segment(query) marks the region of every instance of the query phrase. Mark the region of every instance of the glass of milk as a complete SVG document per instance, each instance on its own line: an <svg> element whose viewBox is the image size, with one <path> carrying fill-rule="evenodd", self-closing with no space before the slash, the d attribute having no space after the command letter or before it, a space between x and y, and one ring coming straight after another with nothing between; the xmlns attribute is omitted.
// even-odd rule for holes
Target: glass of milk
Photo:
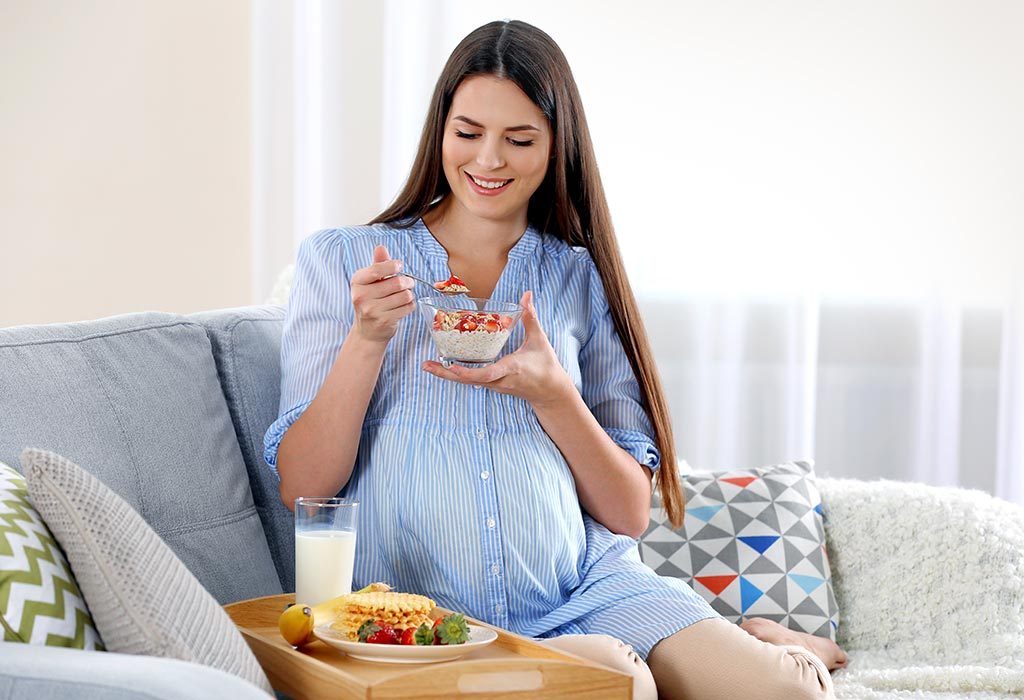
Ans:
<svg viewBox="0 0 1024 700"><path fill-rule="evenodd" d="M295 501L296 604L315 605L338 596L351 593L356 542L356 527L359 502L355 500L340 498L300 498Z"/></svg>

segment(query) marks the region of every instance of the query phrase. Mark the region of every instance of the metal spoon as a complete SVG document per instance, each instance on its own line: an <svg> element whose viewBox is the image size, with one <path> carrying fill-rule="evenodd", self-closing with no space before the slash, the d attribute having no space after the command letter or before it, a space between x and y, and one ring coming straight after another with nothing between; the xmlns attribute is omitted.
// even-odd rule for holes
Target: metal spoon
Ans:
<svg viewBox="0 0 1024 700"><path fill-rule="evenodd" d="M430 282L407 272L403 271L398 273L399 274L409 277L427 286L433 291L444 296L449 296L466 295L470 292L450 291L439 289Z"/></svg>

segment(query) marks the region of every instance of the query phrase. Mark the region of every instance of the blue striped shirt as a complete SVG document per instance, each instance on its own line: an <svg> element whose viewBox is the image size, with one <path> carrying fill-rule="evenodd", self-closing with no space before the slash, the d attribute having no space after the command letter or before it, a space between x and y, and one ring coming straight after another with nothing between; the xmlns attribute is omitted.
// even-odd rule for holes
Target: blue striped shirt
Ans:
<svg viewBox="0 0 1024 700"><path fill-rule="evenodd" d="M425 318L415 312L403 318L386 351L380 375L368 407L352 476L339 495L361 500L354 586L385 580L400 590L427 594L444 606L529 636L604 632L631 644L643 657L658 640L700 619L718 616L704 600L681 581L660 577L640 562L635 539L610 532L581 509L570 468L525 399L443 380L420 370L421 361L436 357ZM527 289L533 290L539 319L559 359L598 421L618 445L653 471L661 464L650 421L640 402L639 387L612 322L600 276L588 253L529 227L514 246L491 298L516 303ZM315 397L355 319L348 284L353 272L371 263L373 247L381 243L415 275L440 281L450 276L447 253L420 220L407 230L382 225L320 230L300 245L282 338L280 416L266 432L266 461L274 467L280 439ZM523 341L522 323L516 325L504 352L511 352Z"/></svg>

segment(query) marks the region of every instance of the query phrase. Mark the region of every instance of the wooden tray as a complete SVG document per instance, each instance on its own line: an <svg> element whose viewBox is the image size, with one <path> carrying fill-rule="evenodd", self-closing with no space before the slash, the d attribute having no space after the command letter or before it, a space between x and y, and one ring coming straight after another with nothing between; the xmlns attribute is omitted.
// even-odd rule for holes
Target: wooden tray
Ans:
<svg viewBox="0 0 1024 700"><path fill-rule="evenodd" d="M278 617L285 607L295 599L292 593L242 601L225 606L225 610L238 627L266 673L273 687L297 700L387 698L556 698L577 697L623 700L632 699L632 678L574 655L553 649L516 634L467 618L471 622L494 630L499 636L495 642L458 660L432 664L386 664L355 660L319 641L296 649L285 642L277 628ZM450 612L438 607L434 617Z"/></svg>

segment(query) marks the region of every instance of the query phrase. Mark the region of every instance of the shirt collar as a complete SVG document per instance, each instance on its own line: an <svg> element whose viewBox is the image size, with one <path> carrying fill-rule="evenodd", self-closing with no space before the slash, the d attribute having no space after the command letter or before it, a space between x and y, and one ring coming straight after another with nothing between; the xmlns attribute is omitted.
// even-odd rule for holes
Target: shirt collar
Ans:
<svg viewBox="0 0 1024 700"><path fill-rule="evenodd" d="M447 258L447 252L429 230L421 218L415 222L412 228L414 239L418 247L425 253L429 255ZM528 225L524 233L508 253L509 260L518 259L526 259L533 253L540 239L540 234L532 225Z"/></svg>

